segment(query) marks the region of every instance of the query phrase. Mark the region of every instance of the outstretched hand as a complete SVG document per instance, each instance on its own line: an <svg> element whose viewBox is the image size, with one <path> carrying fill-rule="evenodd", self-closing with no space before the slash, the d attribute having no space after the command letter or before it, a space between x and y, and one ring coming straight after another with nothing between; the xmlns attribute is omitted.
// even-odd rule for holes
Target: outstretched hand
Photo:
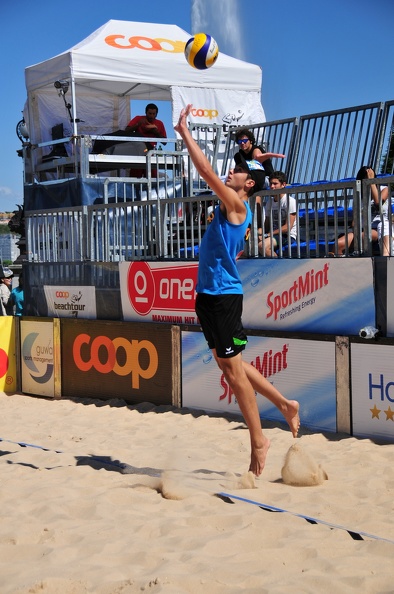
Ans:
<svg viewBox="0 0 394 594"><path fill-rule="evenodd" d="M283 154L274 153L270 152L266 152L261 154L254 158L261 163L262 163L267 160L273 158L284 158L287 156Z"/></svg>
<svg viewBox="0 0 394 594"><path fill-rule="evenodd" d="M178 123L174 126L174 130L178 132L179 133L181 133L182 129L187 129L187 124L186 119L188 115L189 115L192 108L192 104L188 104L186 107L181 110L179 117Z"/></svg>

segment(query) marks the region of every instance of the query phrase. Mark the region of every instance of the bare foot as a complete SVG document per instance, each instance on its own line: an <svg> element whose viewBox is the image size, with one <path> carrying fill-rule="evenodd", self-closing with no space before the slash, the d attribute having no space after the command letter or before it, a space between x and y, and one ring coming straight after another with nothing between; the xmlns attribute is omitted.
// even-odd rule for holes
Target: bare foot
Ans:
<svg viewBox="0 0 394 594"><path fill-rule="evenodd" d="M294 400L288 401L286 410L283 411L283 414L291 430L293 437L296 438L298 434L298 431L300 426L299 405L298 401Z"/></svg>
<svg viewBox="0 0 394 594"><path fill-rule="evenodd" d="M268 438L264 437L264 442L262 446L258 447L252 447L251 452L251 462L249 467L249 471L251 471L256 477L260 476L264 468L267 454L270 446L270 442Z"/></svg>

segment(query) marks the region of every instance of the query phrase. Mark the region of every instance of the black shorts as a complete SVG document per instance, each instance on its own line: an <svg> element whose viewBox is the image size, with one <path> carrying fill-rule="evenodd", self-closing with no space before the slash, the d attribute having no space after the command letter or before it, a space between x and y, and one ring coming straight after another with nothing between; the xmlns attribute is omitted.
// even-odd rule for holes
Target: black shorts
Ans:
<svg viewBox="0 0 394 594"><path fill-rule="evenodd" d="M197 294L195 309L205 337L208 343L209 349L215 349L219 358L228 358L233 357L243 351L247 342L247 338L242 325L243 294L217 295L212 295L201 293Z"/></svg>

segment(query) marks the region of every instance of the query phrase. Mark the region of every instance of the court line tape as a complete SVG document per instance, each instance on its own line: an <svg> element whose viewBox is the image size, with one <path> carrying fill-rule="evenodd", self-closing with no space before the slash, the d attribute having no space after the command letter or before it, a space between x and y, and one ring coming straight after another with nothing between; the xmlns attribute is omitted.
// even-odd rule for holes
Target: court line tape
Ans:
<svg viewBox="0 0 394 594"><path fill-rule="evenodd" d="M43 450L44 451L51 451L57 453L65 453L65 452L57 450L52 450L48 448L38 445L28 443L24 442L19 442L6 439L0 437L0 442L4 442L9 443L23 447L30 447Z"/></svg>
<svg viewBox="0 0 394 594"><path fill-rule="evenodd" d="M236 495L224 492L219 492L214 495L230 504L235 502L231 500L236 500L257 506L264 510L272 512L286 513L305 520L309 523L314 524L319 524L327 526L332 529L337 529L346 531L355 540L364 540L364 537L391 543L394 544L394 540L389 539L365 532L353 530L345 526L332 523L314 517L301 514L250 499L241 497ZM141 469L126 464L108 460L108 457L102 457L90 455L85 457L101 463L118 467L126 473L133 473L133 472L152 475L150 471L154 469L141 468ZM57 453L65 453L64 451L58 450L52 450L43 446L38 445L25 442L21 442L5 439L0 437L0 442L4 442L9 443L23 447L29 447L39 449L45 451ZM153 473L153 476L160 476L156 473Z"/></svg>
<svg viewBox="0 0 394 594"><path fill-rule="evenodd" d="M66 452L59 450L54 450L38 445L25 442L21 442L4 439L0 437L0 442L4 442L9 443L23 447L27 447L39 449L44 451L56 453L61 454ZM115 466L123 470L126 465L110 460L106 457L103 457L91 455L86 455L85 458L107 465L111 466Z"/></svg>
<svg viewBox="0 0 394 594"><path fill-rule="evenodd" d="M75 456L75 454L69 454L82 461L84 459L100 463L105 466L115 467L120 470L123 474L142 474L154 477L160 477L161 473L159 469L154 469L146 467L135 467L126 463L116 461L111 459L107 456L85 455ZM61 454L66 452L59 450L55 450L42 446L25 442L14 441L6 439L0 437L0 442L10 443L22 447L27 447L39 449L43 451L51 452Z"/></svg>
<svg viewBox="0 0 394 594"><path fill-rule="evenodd" d="M234 503L232 499L255 505L266 511L285 513L301 518L312 524L321 524L327 526L332 529L338 529L346 531L355 540L364 540L364 537L387 542L394 544L394 540L389 539L365 532L351 529L342 525L334 524L321 519L294 512L250 499L245 498L235 495L223 492L220 492L215 495L229 503Z"/></svg>

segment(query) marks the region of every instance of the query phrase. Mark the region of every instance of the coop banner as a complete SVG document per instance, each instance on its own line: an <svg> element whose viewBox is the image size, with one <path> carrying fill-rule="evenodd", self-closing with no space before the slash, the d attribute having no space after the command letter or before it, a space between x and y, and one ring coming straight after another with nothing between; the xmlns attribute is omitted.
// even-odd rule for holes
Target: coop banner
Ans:
<svg viewBox="0 0 394 594"><path fill-rule="evenodd" d="M174 125L178 121L180 110L186 106L184 105L193 104L189 118L192 124L204 124L208 126L214 124L238 126L252 124L258 122L265 122L266 118L261 102L260 91L232 90L230 93L227 89L213 88L203 88L175 86L171 88L173 102L173 115Z"/></svg>
<svg viewBox="0 0 394 594"><path fill-rule="evenodd" d="M95 287L91 286L52 286L44 285L44 289L47 305L49 317L65 317L85 319L96 319L96 308Z"/></svg>
<svg viewBox="0 0 394 594"><path fill-rule="evenodd" d="M16 391L17 385L16 355L15 332L15 319L11 316L0 316L0 391L12 393Z"/></svg>
<svg viewBox="0 0 394 594"><path fill-rule="evenodd" d="M173 356L171 328L150 324L132 324L112 321L72 320L66 319L61 321L61 337L62 395L66 397L113 399L123 399L129 402L151 402L155 404L172 404L173 366Z"/></svg>
<svg viewBox="0 0 394 594"><path fill-rule="evenodd" d="M374 342L366 344L351 344L351 393L353 428L353 435L370 438L379 437L394 442L394 373L393 369L394 345L380 345Z"/></svg>
<svg viewBox="0 0 394 594"><path fill-rule="evenodd" d="M26 321L22 320L20 328L21 338L21 361L22 391L25 393L50 397L54 397L54 365L53 342L53 324L51 320L47 321Z"/></svg>
<svg viewBox="0 0 394 594"><path fill-rule="evenodd" d="M285 330L327 334L357 335L360 329L368 325L375 325L375 306L373 276L373 264L371 259L354 259L350 262L345 259L328 259L242 260L237 262L244 290L244 303L243 322L245 327L250 328L281 331Z"/></svg>
<svg viewBox="0 0 394 594"><path fill-rule="evenodd" d="M302 413L301 417L303 426L315 430L336 432L335 342L312 341L280 338L249 337L247 346L242 357L250 363L280 391L288 398L299 400ZM212 354L207 345L201 332L182 332L182 406L216 412L240 413L236 398L218 367ZM284 418L273 404L258 394L257 401L261 418L280 422L284 422Z"/></svg>
<svg viewBox="0 0 394 594"><path fill-rule="evenodd" d="M198 323L195 311L195 289L197 281L198 262L182 262L172 263L135 261L131 263L123 261L119 264L121 299L124 321L160 322L164 323L193 325Z"/></svg>

